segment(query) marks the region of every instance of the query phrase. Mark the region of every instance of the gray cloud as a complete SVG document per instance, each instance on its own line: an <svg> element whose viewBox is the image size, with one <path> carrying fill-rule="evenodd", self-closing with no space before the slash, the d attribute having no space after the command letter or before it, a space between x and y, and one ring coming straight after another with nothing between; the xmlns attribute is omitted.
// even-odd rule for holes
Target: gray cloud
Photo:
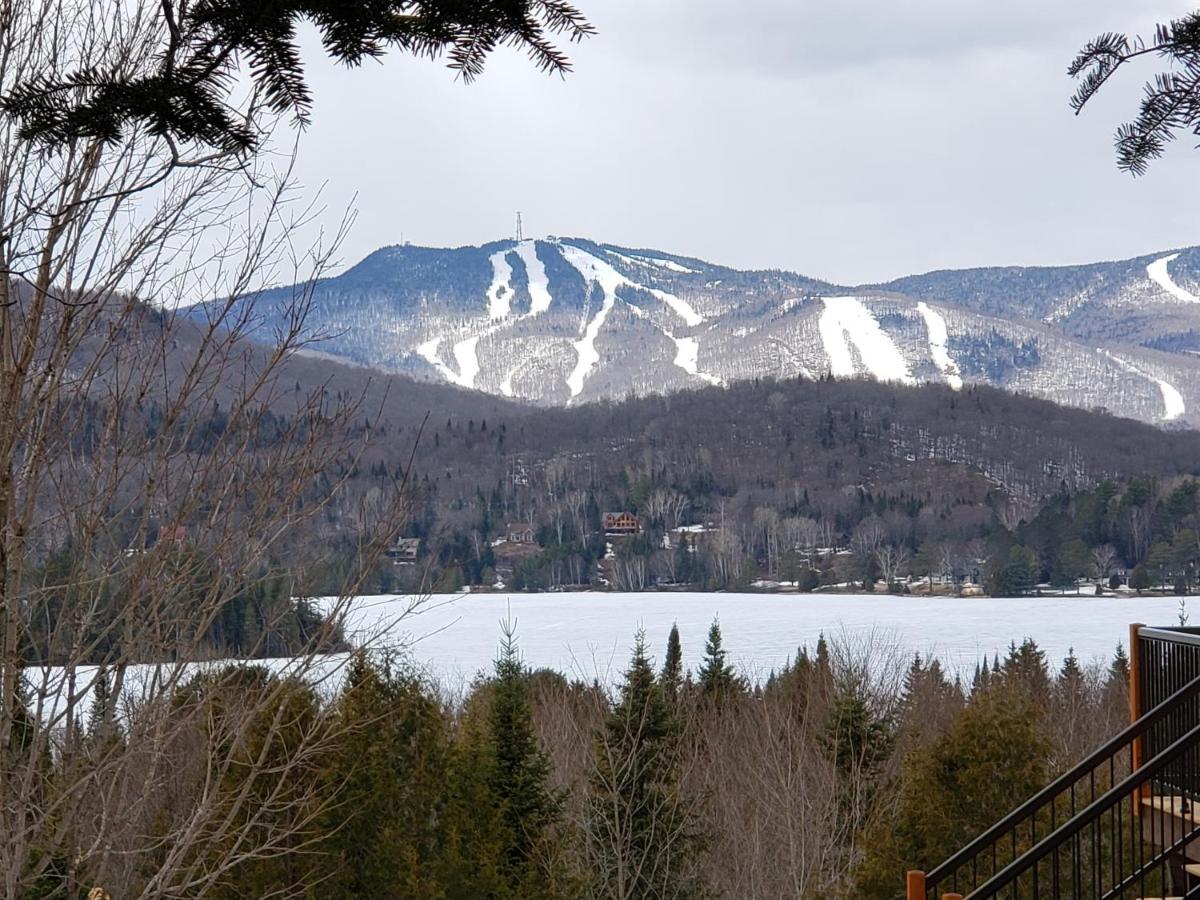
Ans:
<svg viewBox="0 0 1200 900"><path fill-rule="evenodd" d="M514 211L523 210L528 230L672 250L742 267L782 267L844 282L876 280L931 268L1010 263L1054 263L1124 256L1200 241L1194 212L1200 202L1200 156L1182 144L1137 182L1115 171L1111 131L1134 107L1146 69L1132 71L1080 119L1070 115L1065 67L1082 42L1103 30L1148 30L1155 21L1191 10L1191 2L1143 2L1133 11L1125 0L1007 0L1002 4L947 0L846 0L837 4L789 0L755 0L734 4L709 0L580 0L601 33L575 50L576 72L564 81L541 76L513 54L498 55L481 82L466 88L438 64L395 58L354 72L334 69L310 54L316 98L315 122L301 142L300 175L308 186L324 184L331 213L357 195L358 221L343 254L350 262L382 244L400 241L456 246L509 235Z"/></svg>

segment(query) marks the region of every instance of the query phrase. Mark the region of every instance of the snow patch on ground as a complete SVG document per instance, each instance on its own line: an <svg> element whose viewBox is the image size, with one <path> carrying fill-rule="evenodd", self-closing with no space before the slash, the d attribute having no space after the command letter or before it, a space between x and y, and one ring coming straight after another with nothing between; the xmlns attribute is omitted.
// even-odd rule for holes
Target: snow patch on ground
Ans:
<svg viewBox="0 0 1200 900"><path fill-rule="evenodd" d="M944 316L921 300L917 307L926 324L931 358L935 365L945 377L949 386L956 391L961 390L963 383L958 365L950 356L947 348L948 332Z"/></svg>
<svg viewBox="0 0 1200 900"><path fill-rule="evenodd" d="M455 344L452 351L459 368L457 373L443 362L438 355L441 338L435 337L421 344L416 348L419 355L431 364L449 383L472 389L479 370L477 351L478 335Z"/></svg>
<svg viewBox="0 0 1200 900"><path fill-rule="evenodd" d="M655 265L673 272L684 274L699 274L698 271L684 266L673 260L653 257L637 257L652 265Z"/></svg>
<svg viewBox="0 0 1200 900"><path fill-rule="evenodd" d="M676 345L677 351L674 364L689 374L700 378L713 385L722 385L721 379L708 373L702 372L698 370L699 344L695 338L689 337L678 338L668 335Z"/></svg>
<svg viewBox="0 0 1200 900"><path fill-rule="evenodd" d="M1177 299L1186 303L1200 303L1200 298L1175 283L1169 274L1168 265L1180 255L1176 253L1158 259L1148 265L1146 270L1149 278Z"/></svg>
<svg viewBox="0 0 1200 900"><path fill-rule="evenodd" d="M455 344L453 350L454 357L458 365L459 373L456 383L463 387L473 388L480 368L477 351L479 336L475 336Z"/></svg>
<svg viewBox="0 0 1200 900"><path fill-rule="evenodd" d="M501 250L491 255L490 260L493 270L493 280L487 294L489 318L493 320L505 318L509 315L512 295L511 283L512 269L506 259L508 250Z"/></svg>
<svg viewBox="0 0 1200 900"><path fill-rule="evenodd" d="M699 274L698 270L688 268L672 260L668 259L631 254L624 254L611 250L606 250L606 252L632 265L647 267L655 267L681 274Z"/></svg>
<svg viewBox="0 0 1200 900"><path fill-rule="evenodd" d="M525 265L528 277L531 305L528 317L536 316L548 310L552 302L547 275L543 264L536 254L534 241L526 241L517 245L516 253Z"/></svg>
<svg viewBox="0 0 1200 900"><path fill-rule="evenodd" d="M906 362L893 341L881 328L874 316L857 296L821 297L824 307L818 325L824 347L830 362L831 373L836 377L853 377L856 373L850 343L858 350L861 360L872 376L881 381L898 382L908 384L914 383Z"/></svg>
<svg viewBox="0 0 1200 900"><path fill-rule="evenodd" d="M512 383L514 378L522 366L519 364L508 372L500 384L499 389L502 395L506 397L513 397L513 388Z"/></svg>
<svg viewBox="0 0 1200 900"><path fill-rule="evenodd" d="M1168 422L1176 420L1183 416L1186 411L1186 405L1180 392L1170 383L1147 372L1104 349L1098 348L1100 352L1124 370L1150 380L1158 386L1163 399L1164 411L1160 421Z"/></svg>
<svg viewBox="0 0 1200 900"><path fill-rule="evenodd" d="M631 285L647 291L668 305L690 327L694 327L702 323L705 319L690 304L675 295L662 291L631 283Z"/></svg>

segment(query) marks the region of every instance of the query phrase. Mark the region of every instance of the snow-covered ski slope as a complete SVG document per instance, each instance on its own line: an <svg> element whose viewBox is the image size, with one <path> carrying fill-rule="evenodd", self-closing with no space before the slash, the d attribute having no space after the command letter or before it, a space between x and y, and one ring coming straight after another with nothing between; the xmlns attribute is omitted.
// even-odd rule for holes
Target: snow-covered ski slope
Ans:
<svg viewBox="0 0 1200 900"><path fill-rule="evenodd" d="M749 378L871 378L903 386L933 382L957 391L984 383L1171 426L1200 425L1200 270L1200 250L1164 252L1121 262L1052 269L988 269L930 273L868 287L841 287L784 271L746 272L659 250L629 248L572 238L548 238L442 250L403 246L382 249L342 275L317 285L310 320L316 332L335 335L321 344L322 351L363 364L541 404L577 404L638 394L715 386ZM263 336L270 337L272 302L283 308L290 289L259 296Z"/></svg>

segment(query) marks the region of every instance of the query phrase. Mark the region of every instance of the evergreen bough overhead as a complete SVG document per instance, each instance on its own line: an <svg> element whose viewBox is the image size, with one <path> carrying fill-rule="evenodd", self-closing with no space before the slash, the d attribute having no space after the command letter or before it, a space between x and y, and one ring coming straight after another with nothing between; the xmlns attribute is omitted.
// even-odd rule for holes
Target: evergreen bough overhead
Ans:
<svg viewBox="0 0 1200 900"><path fill-rule="evenodd" d="M1168 68L1147 81L1137 117L1118 128L1115 137L1118 167L1135 175L1145 174L1151 161L1162 156L1166 147L1180 131L1189 130L1200 137L1200 11L1157 26L1151 40L1118 33L1101 34L1082 49L1067 72L1080 81L1070 102L1077 115L1122 66L1140 57L1154 55L1166 60Z"/></svg>
<svg viewBox="0 0 1200 900"><path fill-rule="evenodd" d="M248 74L255 94L251 106L290 115L302 126L308 123L312 100L298 44L297 29L303 20L315 25L326 53L337 62L353 67L393 50L432 59L444 56L465 83L481 76L487 57L502 44L522 49L541 71L563 75L572 65L555 38L575 42L594 32L580 11L564 0L402 0L161 0L158 50L151 65L140 68L83 65L71 72L36 77L18 85L0 100L0 109L21 122L20 137L57 148L81 139L114 143L138 127L172 143L206 147L217 153L241 153L256 150L261 138L252 116L229 102L242 74Z"/></svg>

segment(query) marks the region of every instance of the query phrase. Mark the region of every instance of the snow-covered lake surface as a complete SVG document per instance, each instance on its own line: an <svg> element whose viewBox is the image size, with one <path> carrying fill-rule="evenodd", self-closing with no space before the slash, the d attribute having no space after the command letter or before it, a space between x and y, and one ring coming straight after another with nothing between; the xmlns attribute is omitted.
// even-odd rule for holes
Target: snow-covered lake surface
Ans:
<svg viewBox="0 0 1200 900"><path fill-rule="evenodd" d="M781 595L714 593L596 593L492 594L429 597L415 612L397 621L413 598L382 596L356 598L347 623L352 633L371 634L391 625L391 641L404 640L416 661L451 686L462 686L479 670L489 668L501 636L501 621L508 617L515 621L519 646L526 663L584 677L613 678L626 664L636 628L643 627L653 654L660 658L672 623L678 622L686 666L697 667L711 620L718 615L730 660L748 675L761 677L785 664L801 644L813 649L820 635L861 646L871 643L880 655L934 654L950 667L969 676L982 655L1004 654L1010 642L1032 636L1057 666L1072 647L1082 661L1110 660L1118 643L1127 644L1130 622L1172 626L1178 622L1177 598L1087 597L1002 599L861 595Z"/></svg>
<svg viewBox="0 0 1200 900"><path fill-rule="evenodd" d="M876 662L906 661L915 653L937 656L949 668L969 678L982 655L1004 654L1010 642L1032 636L1057 666L1072 647L1083 662L1109 662L1118 643L1127 644L1130 622L1169 626L1178 622L1177 598L1083 597L1010 599L902 597L883 595L794 595L647 592L630 594L608 593L482 594L420 598L392 595L355 597L346 623L351 634L377 646L403 647L416 664L452 694L466 688L478 672L490 669L500 641L502 620L515 621L519 650L529 666L553 668L571 676L615 683L627 662L636 629L643 628L652 653L660 660L672 623L679 623L685 666L694 671L701 659L709 625L718 615L730 660L750 678L762 678L788 661L802 644L813 650L820 635L870 653ZM205 670L224 666L225 661L180 666L134 665L127 671L122 693L130 701L162 693ZM66 710L66 671L26 669L27 682L41 718L48 720ZM337 655L310 660L301 676L331 695L341 683L347 656ZM86 711L97 670L86 665L75 670L73 692L81 711ZM281 673L296 670L294 661L279 659L253 661Z"/></svg>

